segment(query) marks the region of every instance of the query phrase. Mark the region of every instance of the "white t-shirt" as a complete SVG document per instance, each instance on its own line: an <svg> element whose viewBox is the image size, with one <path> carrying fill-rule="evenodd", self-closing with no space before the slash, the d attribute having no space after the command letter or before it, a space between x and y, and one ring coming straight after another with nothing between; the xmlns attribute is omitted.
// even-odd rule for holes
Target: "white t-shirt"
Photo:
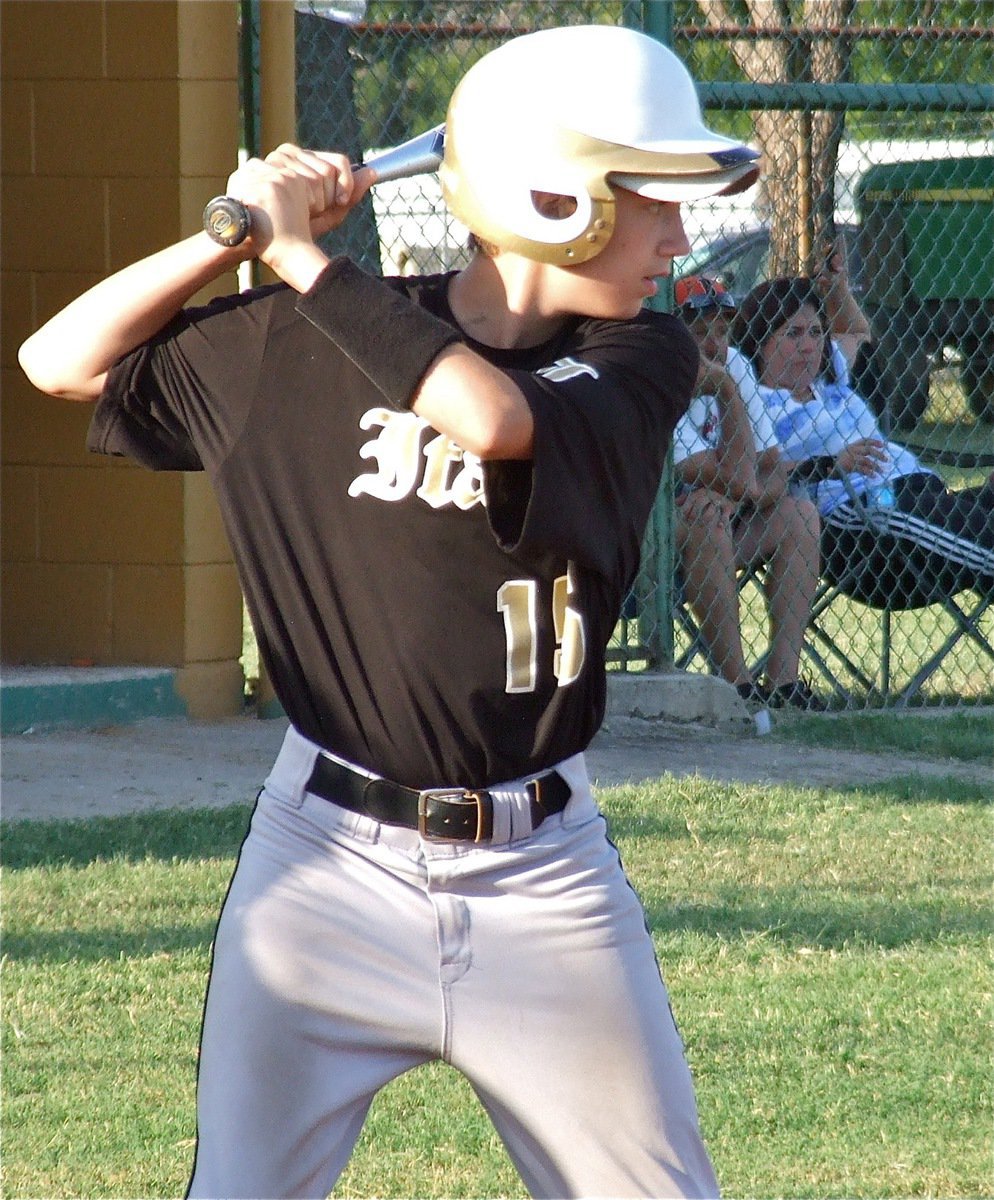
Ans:
<svg viewBox="0 0 994 1200"><path fill-rule="evenodd" d="M693 397L687 412L677 424L673 437L674 462L678 463L694 454L717 450L720 433L720 415L717 400L712 394ZM752 428L754 443L757 453L778 448L779 443L749 360L737 349L729 347L726 359L726 369L739 390Z"/></svg>

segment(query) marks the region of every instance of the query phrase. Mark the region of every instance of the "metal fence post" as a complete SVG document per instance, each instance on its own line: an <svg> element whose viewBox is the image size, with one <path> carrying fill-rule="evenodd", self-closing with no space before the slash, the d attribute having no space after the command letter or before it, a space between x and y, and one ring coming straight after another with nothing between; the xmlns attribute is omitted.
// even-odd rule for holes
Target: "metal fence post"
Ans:
<svg viewBox="0 0 994 1200"><path fill-rule="evenodd" d="M673 482L672 451L667 458L644 546L643 567L654 583L650 609L646 611L648 600L641 600L639 607L640 642L646 647L650 670L672 668L674 657L673 604L674 552L673 519ZM673 42L674 0L642 0L642 30L670 48ZM671 312L673 307L673 281L668 276L651 304L657 311Z"/></svg>
<svg viewBox="0 0 994 1200"><path fill-rule="evenodd" d="M352 55L354 33L349 26L326 11L296 11L295 32L297 72L296 85L297 139L301 145L339 150L349 155L352 162L361 160L364 149L354 97L354 59ZM380 272L379 241L371 197L367 197L344 225L320 239L320 245L329 254L347 254L367 271Z"/></svg>

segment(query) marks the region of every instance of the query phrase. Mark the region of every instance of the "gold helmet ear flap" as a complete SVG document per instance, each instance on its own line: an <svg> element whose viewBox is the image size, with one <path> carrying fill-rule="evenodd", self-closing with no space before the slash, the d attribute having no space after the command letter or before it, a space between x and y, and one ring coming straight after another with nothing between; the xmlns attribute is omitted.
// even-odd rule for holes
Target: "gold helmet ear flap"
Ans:
<svg viewBox="0 0 994 1200"><path fill-rule="evenodd" d="M509 196L507 186L498 184L493 190L477 190L471 173L460 170L458 154L454 153L441 167L439 173L443 194L452 213L481 240L539 262L562 266L578 265L597 255L606 245L615 228L615 203L612 191L607 185L592 190L605 193L594 197L589 190L568 188L562 185L520 190ZM538 191L565 196L576 202L573 211L565 216L550 215L535 204L534 193ZM498 204L497 190L504 191L503 204Z"/></svg>
<svg viewBox="0 0 994 1200"><path fill-rule="evenodd" d="M606 246L614 231L615 223L615 202L612 198L604 200L592 199L589 216L581 232L564 240L539 241L507 232L502 233L506 248L536 261L562 266L578 265L596 256Z"/></svg>

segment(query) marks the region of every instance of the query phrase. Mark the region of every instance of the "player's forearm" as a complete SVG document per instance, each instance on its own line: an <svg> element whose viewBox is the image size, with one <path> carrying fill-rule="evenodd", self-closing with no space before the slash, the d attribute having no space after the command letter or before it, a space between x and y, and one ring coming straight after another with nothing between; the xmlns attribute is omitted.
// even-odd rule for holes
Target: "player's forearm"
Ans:
<svg viewBox="0 0 994 1200"><path fill-rule="evenodd" d="M449 347L434 361L423 379L412 404L413 411L461 447L482 459L529 459L533 453L534 423L528 402L511 378L462 344Z"/></svg>
<svg viewBox="0 0 994 1200"><path fill-rule="evenodd" d="M752 498L756 485L756 461L750 421L736 386L729 375L724 374L717 396L720 433L716 454L716 461L719 479L726 493L737 500Z"/></svg>
<svg viewBox="0 0 994 1200"><path fill-rule="evenodd" d="M107 372L117 359L159 332L198 290L233 268L243 255L217 245L201 232L133 264L101 281L51 318L24 342L19 351L19 364L33 384L43 392L69 400L92 401L100 395Z"/></svg>

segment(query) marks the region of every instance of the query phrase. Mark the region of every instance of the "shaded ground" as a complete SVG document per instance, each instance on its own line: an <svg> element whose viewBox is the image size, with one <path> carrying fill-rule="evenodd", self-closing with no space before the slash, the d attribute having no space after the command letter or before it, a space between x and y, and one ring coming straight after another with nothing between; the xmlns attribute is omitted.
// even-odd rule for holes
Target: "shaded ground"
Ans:
<svg viewBox="0 0 994 1200"><path fill-rule="evenodd" d="M278 750L287 723L244 717L210 724L178 719L155 719L94 731L69 730L12 735L4 738L0 760L0 812L5 820L111 815L151 808L199 808L252 802ZM951 776L994 786L992 766L885 754L864 754L802 747L770 737L733 736L704 727L616 717L599 733L587 755L591 777L603 786L670 775L683 776L697 774L719 780L823 785L880 780L913 773L936 777Z"/></svg>

